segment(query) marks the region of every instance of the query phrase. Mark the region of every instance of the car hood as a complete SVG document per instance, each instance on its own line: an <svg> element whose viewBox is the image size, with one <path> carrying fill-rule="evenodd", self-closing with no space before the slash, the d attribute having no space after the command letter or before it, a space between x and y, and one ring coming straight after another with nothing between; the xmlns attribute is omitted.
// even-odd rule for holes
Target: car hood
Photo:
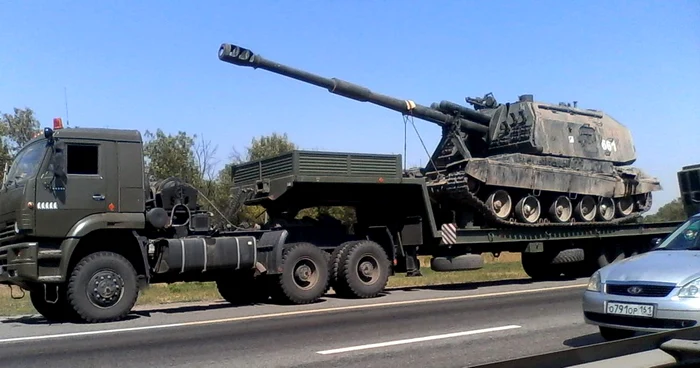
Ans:
<svg viewBox="0 0 700 368"><path fill-rule="evenodd" d="M656 282L670 283L678 285L682 285L700 276L700 251L688 251L678 250L668 251L658 250L649 252L616 262L600 269L602 282L615 281Z"/></svg>

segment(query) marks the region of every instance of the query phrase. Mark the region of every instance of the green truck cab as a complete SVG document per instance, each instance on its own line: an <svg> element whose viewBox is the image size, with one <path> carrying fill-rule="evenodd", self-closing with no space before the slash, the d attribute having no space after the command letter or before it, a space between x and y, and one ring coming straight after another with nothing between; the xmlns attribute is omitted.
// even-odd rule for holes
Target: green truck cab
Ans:
<svg viewBox="0 0 700 368"><path fill-rule="evenodd" d="M0 194L0 220L4 230L0 234L0 283L29 291L31 301L37 311L49 319L58 321L77 320L100 322L118 320L127 315L135 304L139 291L150 283L185 281L216 281L221 296L233 303L246 303L271 296L285 302L308 303L318 299L326 290L328 275L327 256L320 248L287 242L285 230L258 232L224 232L210 226L210 213L200 210L197 189L172 177L151 185L146 179L141 135L137 130L64 128L58 118L53 129L47 128L19 151L6 174ZM263 281L265 287L262 294L256 289Z"/></svg>

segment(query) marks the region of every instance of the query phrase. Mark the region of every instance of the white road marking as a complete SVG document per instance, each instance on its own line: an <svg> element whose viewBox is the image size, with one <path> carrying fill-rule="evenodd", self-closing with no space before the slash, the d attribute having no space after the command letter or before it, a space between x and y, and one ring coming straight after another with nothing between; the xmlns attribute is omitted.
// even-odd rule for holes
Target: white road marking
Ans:
<svg viewBox="0 0 700 368"><path fill-rule="evenodd" d="M344 311L358 310L405 305L413 305L437 302L477 299L500 296L527 294L546 291L560 290L580 288L587 284L577 284L562 286L544 288L508 291L493 293L479 294L411 300L347 306L273 313L209 320L187 322L170 324L111 329L47 335L30 336L0 339L0 343L10 343L26 341L30 341L99 335L113 334L125 332L163 329L172 328L216 324L291 316L317 314Z"/></svg>
<svg viewBox="0 0 700 368"><path fill-rule="evenodd" d="M507 326L497 327L475 330L429 336L407 339L378 343L355 346L321 351L316 352L323 355L342 353L346 352L371 349L397 345L415 343L435 340L452 338L498 331L521 328L521 326L515 325L509 325Z"/></svg>

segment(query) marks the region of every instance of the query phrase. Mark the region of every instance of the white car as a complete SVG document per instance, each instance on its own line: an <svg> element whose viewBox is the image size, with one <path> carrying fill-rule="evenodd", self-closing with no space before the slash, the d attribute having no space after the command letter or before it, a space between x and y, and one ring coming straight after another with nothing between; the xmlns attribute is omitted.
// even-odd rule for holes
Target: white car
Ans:
<svg viewBox="0 0 700 368"><path fill-rule="evenodd" d="M697 236L700 229L700 213L690 218L648 252L613 263L598 270L592 276L583 297L583 311L585 323L598 326L601 334L607 341L631 337L637 332L656 332L696 326L700 321L700 237Z"/></svg>

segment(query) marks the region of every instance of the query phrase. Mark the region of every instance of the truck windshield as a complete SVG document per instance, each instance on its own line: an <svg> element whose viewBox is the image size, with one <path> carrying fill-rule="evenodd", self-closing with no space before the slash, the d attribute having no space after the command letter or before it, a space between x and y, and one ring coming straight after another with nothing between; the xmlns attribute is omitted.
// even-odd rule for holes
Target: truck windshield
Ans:
<svg viewBox="0 0 700 368"><path fill-rule="evenodd" d="M34 177L38 171L46 149L45 141L38 141L22 149L15 158L6 177L6 183L17 183Z"/></svg>
<svg viewBox="0 0 700 368"><path fill-rule="evenodd" d="M700 217L692 217L681 225L653 250L700 250L700 237L697 236L700 231Z"/></svg>

